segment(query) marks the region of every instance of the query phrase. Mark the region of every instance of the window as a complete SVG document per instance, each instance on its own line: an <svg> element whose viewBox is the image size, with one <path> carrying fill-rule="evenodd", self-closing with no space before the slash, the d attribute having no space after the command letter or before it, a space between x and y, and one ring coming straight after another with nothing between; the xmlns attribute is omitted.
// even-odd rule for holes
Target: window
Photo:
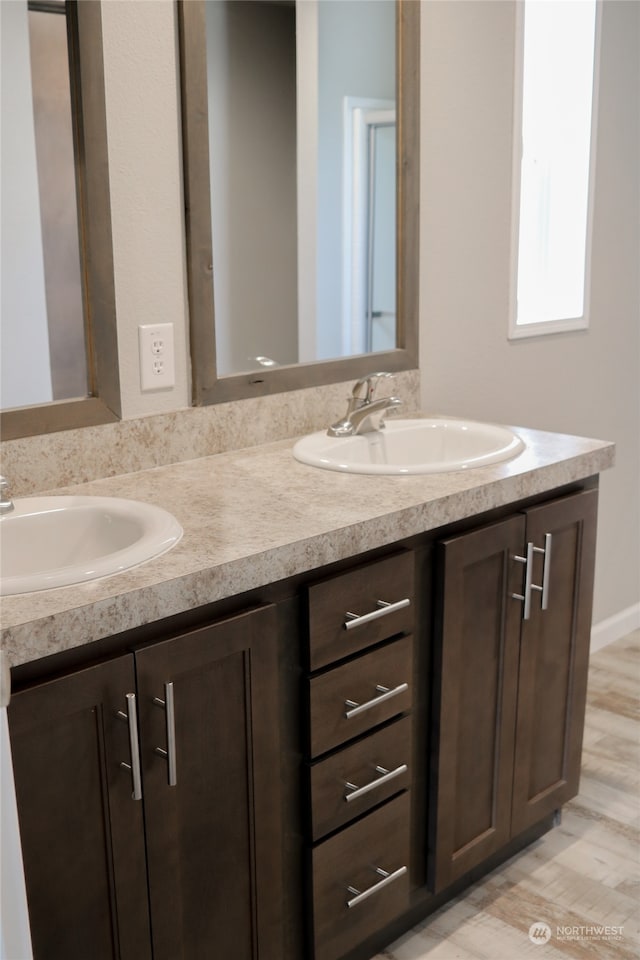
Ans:
<svg viewBox="0 0 640 960"><path fill-rule="evenodd" d="M527 0L518 6L519 60L515 85L514 200L512 299L509 336L515 338L588 327L588 300L597 81L597 59L600 12L596 0Z"/></svg>

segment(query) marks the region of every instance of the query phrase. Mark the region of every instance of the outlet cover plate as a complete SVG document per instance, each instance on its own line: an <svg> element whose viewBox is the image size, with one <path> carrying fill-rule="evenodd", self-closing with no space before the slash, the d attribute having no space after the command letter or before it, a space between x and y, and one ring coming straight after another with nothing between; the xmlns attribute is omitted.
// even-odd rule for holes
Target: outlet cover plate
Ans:
<svg viewBox="0 0 640 960"><path fill-rule="evenodd" d="M175 380L174 329L172 323L138 325L139 341L140 383L143 392L174 388Z"/></svg>

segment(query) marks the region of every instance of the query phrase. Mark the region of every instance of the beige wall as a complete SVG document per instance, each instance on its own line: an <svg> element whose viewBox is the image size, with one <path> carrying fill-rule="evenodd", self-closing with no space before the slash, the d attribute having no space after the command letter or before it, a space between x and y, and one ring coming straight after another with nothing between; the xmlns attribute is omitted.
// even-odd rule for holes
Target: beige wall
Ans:
<svg viewBox="0 0 640 960"><path fill-rule="evenodd" d="M510 249L514 3L458 2L423 3L422 43L422 196L421 375L423 407L449 413L613 440L617 443L617 467L602 477L595 610L595 622L634 606L636 618L640 612L639 517L640 481L640 311L638 290L639 212L639 49L640 4L608 0L604 3L592 271L591 324L588 331L508 342L507 337Z"/></svg>
<svg viewBox="0 0 640 960"><path fill-rule="evenodd" d="M422 3L422 144L421 359L423 406L428 409L615 440L618 444L617 467L602 477L595 621L639 606L639 461L640 457L638 255L638 48L640 3L609 0L604 4L591 324L589 331L515 342L507 341L511 184L512 101L515 17L511 2L453 1ZM105 63L121 377L125 418L175 409L188 405L187 333L175 12L172 0L108 0L103 4ZM176 324L177 388L160 394L140 394L138 382L136 324L169 319Z"/></svg>
<svg viewBox="0 0 640 960"><path fill-rule="evenodd" d="M120 377L124 419L187 407L190 395L187 342L187 313L178 72L177 26L175 4L170 0L106 0L102 5L105 86ZM140 392L137 327L140 323L173 322L176 357L176 388L148 393Z"/></svg>

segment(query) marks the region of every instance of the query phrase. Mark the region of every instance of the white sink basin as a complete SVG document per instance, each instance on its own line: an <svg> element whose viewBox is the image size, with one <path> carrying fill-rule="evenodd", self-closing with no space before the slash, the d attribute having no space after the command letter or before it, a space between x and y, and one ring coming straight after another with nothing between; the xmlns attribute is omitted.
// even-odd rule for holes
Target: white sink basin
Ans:
<svg viewBox="0 0 640 960"><path fill-rule="evenodd" d="M74 496L18 498L14 510L0 517L0 595L10 595L42 590L92 580L124 570L164 553L178 542L183 532L181 526L171 514L159 507L137 501L105 497Z"/></svg>
<svg viewBox="0 0 640 960"><path fill-rule="evenodd" d="M346 438L329 437L324 431L307 436L298 441L293 448L294 457L303 463L329 470L363 474L414 475L464 470L511 459L525 448L523 441L513 432L505 427L465 420L441 418L437 419L396 419L387 421L384 429Z"/></svg>

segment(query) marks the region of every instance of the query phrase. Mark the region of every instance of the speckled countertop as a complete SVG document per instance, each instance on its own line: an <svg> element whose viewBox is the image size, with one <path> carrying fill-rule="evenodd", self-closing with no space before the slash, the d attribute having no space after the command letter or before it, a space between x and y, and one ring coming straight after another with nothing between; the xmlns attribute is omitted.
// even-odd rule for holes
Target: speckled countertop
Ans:
<svg viewBox="0 0 640 960"><path fill-rule="evenodd" d="M149 501L170 510L185 529L183 538L171 551L135 568L94 582L2 599L0 644L12 666L111 635L304 572L599 473L614 464L613 443L515 428L528 447L512 461L462 472L398 478L340 474L303 465L292 458L292 439L67 487L48 493L114 496Z"/></svg>

